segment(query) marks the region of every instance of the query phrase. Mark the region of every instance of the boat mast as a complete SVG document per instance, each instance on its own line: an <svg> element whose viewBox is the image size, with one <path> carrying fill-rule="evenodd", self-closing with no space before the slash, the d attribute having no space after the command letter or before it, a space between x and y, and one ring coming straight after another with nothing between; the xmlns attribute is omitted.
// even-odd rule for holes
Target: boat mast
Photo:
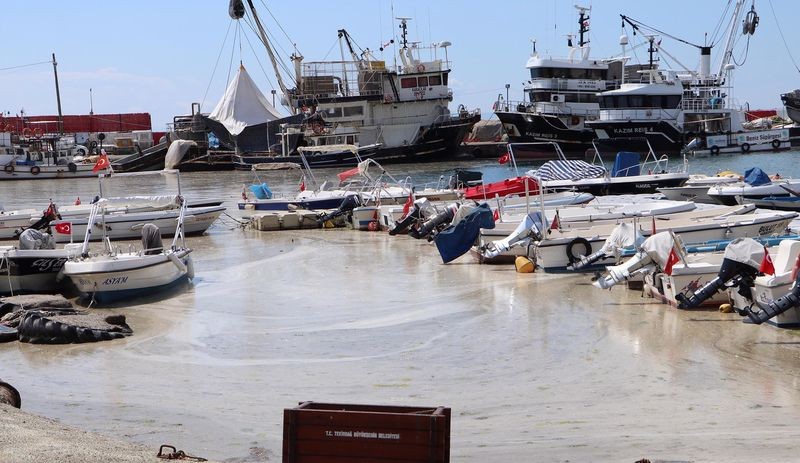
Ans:
<svg viewBox="0 0 800 463"><path fill-rule="evenodd" d="M721 86L723 83L723 74L726 70L726 66L730 63L733 53L733 49L735 37L735 31L737 30L736 23L745 0L737 0L728 27L728 34L722 60L721 61L717 73L718 82Z"/></svg>
<svg viewBox="0 0 800 463"><path fill-rule="evenodd" d="M266 33L254 7L252 0L246 0L258 31L259 37L266 49L275 73L278 84L288 103L292 114L297 114L298 110L292 102L293 100L290 92L284 82L277 63L277 59L267 37Z"/></svg>
<svg viewBox="0 0 800 463"><path fill-rule="evenodd" d="M58 116L58 127L59 135L64 136L63 123L63 118L62 111L58 78L57 71L57 63L56 58L54 52L52 55L52 62L54 71L55 87L57 100Z"/></svg>

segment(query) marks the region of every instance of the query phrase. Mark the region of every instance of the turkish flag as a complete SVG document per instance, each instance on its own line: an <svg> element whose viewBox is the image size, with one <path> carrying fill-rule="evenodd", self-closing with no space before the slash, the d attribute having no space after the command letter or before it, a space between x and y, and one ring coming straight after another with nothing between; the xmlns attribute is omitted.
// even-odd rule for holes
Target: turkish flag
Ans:
<svg viewBox="0 0 800 463"><path fill-rule="evenodd" d="M774 265L765 245L764 250L765 254L763 259L760 265L759 272L763 273L767 275L775 275L775 270Z"/></svg>
<svg viewBox="0 0 800 463"><path fill-rule="evenodd" d="M410 193L408 198L403 207L403 217L407 216L409 212L413 205L414 200L413 197L413 193L414 192Z"/></svg>
<svg viewBox="0 0 800 463"><path fill-rule="evenodd" d="M669 255L664 269L664 273L668 275L672 275L673 266L679 262L679 258L673 246Z"/></svg>
<svg viewBox="0 0 800 463"><path fill-rule="evenodd" d="M110 163L108 159L108 157L104 150L103 150L102 154L101 154L92 170L94 174L100 170L110 168Z"/></svg>
<svg viewBox="0 0 800 463"><path fill-rule="evenodd" d="M495 222L499 220L500 218L500 216L499 209L495 209L493 213L493 219Z"/></svg>
<svg viewBox="0 0 800 463"><path fill-rule="evenodd" d="M561 227L559 214L556 210L556 214L551 224L550 229L551 230L557 230Z"/></svg>
<svg viewBox="0 0 800 463"><path fill-rule="evenodd" d="M501 164L505 164L509 162L510 161L510 157L509 153L505 153L498 158L498 163Z"/></svg>
<svg viewBox="0 0 800 463"><path fill-rule="evenodd" d="M71 223L67 222L62 222L64 223L59 223L54 226L56 233L62 234L69 235L72 233Z"/></svg>
<svg viewBox="0 0 800 463"><path fill-rule="evenodd" d="M299 186L299 188L300 192L306 191L304 190L306 189L305 182L305 178L303 177Z"/></svg>

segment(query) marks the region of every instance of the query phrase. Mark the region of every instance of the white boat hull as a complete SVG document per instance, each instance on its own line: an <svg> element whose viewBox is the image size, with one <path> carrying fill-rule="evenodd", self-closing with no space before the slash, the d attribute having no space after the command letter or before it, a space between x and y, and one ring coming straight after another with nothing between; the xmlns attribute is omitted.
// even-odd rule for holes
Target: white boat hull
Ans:
<svg viewBox="0 0 800 463"><path fill-rule="evenodd" d="M68 165L40 165L36 166L16 165L11 169L7 165L4 170L0 170L0 180L21 180L44 179L92 178L98 178L98 173L93 171L94 164L76 164L74 171L69 169ZM105 170L98 172L105 174Z"/></svg>
<svg viewBox="0 0 800 463"><path fill-rule="evenodd" d="M150 293L166 288L192 276L191 250L177 250L174 255L183 265L179 265L170 258L171 251L157 255L119 254L112 256L91 257L86 259L67 261L64 265L63 274L70 278L80 292L102 303Z"/></svg>
<svg viewBox="0 0 800 463"><path fill-rule="evenodd" d="M178 225L179 209L172 210L122 214L107 214L104 219L98 215L93 227L91 240L95 241L103 238L103 223L105 223L106 236L112 239L135 239L141 237L141 227L147 223L152 223L159 227L163 235L173 235ZM186 234L203 234L210 226L226 209L222 206L208 206L187 209L184 222L184 230ZM50 226L55 230L54 235L56 242L82 241L85 234L88 218L53 221ZM71 233L62 233L58 231L57 225L62 223L71 223Z"/></svg>

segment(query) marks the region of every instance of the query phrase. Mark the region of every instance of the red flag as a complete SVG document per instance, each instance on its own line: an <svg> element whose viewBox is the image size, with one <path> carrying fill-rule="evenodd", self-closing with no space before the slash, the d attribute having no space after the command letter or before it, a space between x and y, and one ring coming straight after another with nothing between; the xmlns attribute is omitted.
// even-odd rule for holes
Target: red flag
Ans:
<svg viewBox="0 0 800 463"><path fill-rule="evenodd" d="M673 266L679 262L679 257L673 246L667 260L665 265L664 272L668 275L672 275Z"/></svg>
<svg viewBox="0 0 800 463"><path fill-rule="evenodd" d="M560 229L561 225L560 224L560 219L558 211L556 211L556 213L550 227L550 230L556 230Z"/></svg>
<svg viewBox="0 0 800 463"><path fill-rule="evenodd" d="M100 170L110 168L110 163L108 157L104 150L103 150L95 165L92 170L94 174L95 173Z"/></svg>
<svg viewBox="0 0 800 463"><path fill-rule="evenodd" d="M78 196L74 204L75 205L81 205L81 201L79 197Z"/></svg>
<svg viewBox="0 0 800 463"><path fill-rule="evenodd" d="M301 192L305 191L306 187L305 186L305 178L303 177L299 186L299 191Z"/></svg>
<svg viewBox="0 0 800 463"><path fill-rule="evenodd" d="M360 170L356 167L345 171L341 172L336 176L339 178L340 182L342 182L351 177L358 174Z"/></svg>
<svg viewBox="0 0 800 463"><path fill-rule="evenodd" d="M498 158L498 163L501 164L505 164L509 162L510 160L510 155L509 153L505 153Z"/></svg>
<svg viewBox="0 0 800 463"><path fill-rule="evenodd" d="M765 245L764 250L765 254L763 259L760 265L759 272L763 273L767 275L775 275L775 270L774 265Z"/></svg>
<svg viewBox="0 0 800 463"><path fill-rule="evenodd" d="M409 212L413 205L414 200L413 199L413 192L411 192L408 198L403 207L403 217L407 216Z"/></svg>
<svg viewBox="0 0 800 463"><path fill-rule="evenodd" d="M500 218L500 214L499 209L495 209L493 213L493 219L495 222L499 220Z"/></svg>
<svg viewBox="0 0 800 463"><path fill-rule="evenodd" d="M655 218L656 217L652 216L652 226L651 235L655 235L657 232Z"/></svg>
<svg viewBox="0 0 800 463"><path fill-rule="evenodd" d="M54 226L56 233L70 235L72 232L71 227L71 223L67 222L62 222L64 223L59 223Z"/></svg>

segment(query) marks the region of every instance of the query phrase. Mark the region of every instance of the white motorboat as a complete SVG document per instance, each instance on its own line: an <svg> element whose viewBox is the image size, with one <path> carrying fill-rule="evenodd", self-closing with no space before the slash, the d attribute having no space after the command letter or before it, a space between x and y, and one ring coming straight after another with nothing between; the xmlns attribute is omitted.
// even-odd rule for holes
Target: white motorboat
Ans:
<svg viewBox="0 0 800 463"><path fill-rule="evenodd" d="M144 224L141 231L142 241L142 250L123 252L113 247L105 229L101 229L104 246L103 252L96 254L89 253L89 243L93 234L92 226L86 230L80 256L69 260L64 264L63 274L71 279L77 288L85 295L100 303L126 299L141 294L148 294L168 288L194 276L194 272L190 254L192 250L186 247L183 229L186 210L186 203L181 196L181 205L173 240L169 248L164 248L161 243L161 235L158 227L151 223ZM108 202L102 198L95 204L88 223L96 223L97 215L103 216L103 211Z"/></svg>
<svg viewBox="0 0 800 463"><path fill-rule="evenodd" d="M750 199L759 199L767 197L787 197L795 195L794 192L800 191L800 179L778 178L770 177L760 169L754 168L749 170L745 173L744 182L738 182L731 184L724 184L710 187L707 194L711 198L718 203L726 205L734 205Z"/></svg>
<svg viewBox="0 0 800 463"><path fill-rule="evenodd" d="M714 176L700 175L696 174L690 175L689 179L684 185L676 187L668 187L658 188L657 191L663 194L667 200L682 201L691 201L696 203L717 204L715 200L708 196L708 191L712 186L729 185L739 182L740 176L734 173L725 171Z"/></svg>
<svg viewBox="0 0 800 463"><path fill-rule="evenodd" d="M0 293L5 294L52 292L57 291L59 286L59 274L68 258L80 253L80 244L68 244L60 249L56 249L52 237L37 230L26 230L20 237L18 246L0 246Z"/></svg>

